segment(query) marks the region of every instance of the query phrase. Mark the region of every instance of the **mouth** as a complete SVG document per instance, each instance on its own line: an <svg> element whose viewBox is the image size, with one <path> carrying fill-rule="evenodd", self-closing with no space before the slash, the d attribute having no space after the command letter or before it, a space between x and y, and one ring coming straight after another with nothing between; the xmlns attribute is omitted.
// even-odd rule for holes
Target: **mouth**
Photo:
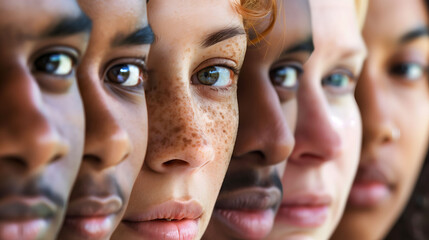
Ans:
<svg viewBox="0 0 429 240"><path fill-rule="evenodd" d="M184 202L180 201L169 201L151 208L142 214L128 217L123 220L124 224L133 230L141 237L144 239L154 239L177 240L191 240L196 238L199 228L199 221L203 213L203 210L200 204L195 201L188 201Z"/></svg>
<svg viewBox="0 0 429 240"><path fill-rule="evenodd" d="M257 187L243 189L229 193L222 193L217 200L213 215L218 220L224 224L238 235L246 239L261 239L268 235L274 225L275 212L281 201L282 193L278 188L274 187L267 188Z"/></svg>
<svg viewBox="0 0 429 240"><path fill-rule="evenodd" d="M294 196L282 202L282 203L277 214L276 219L289 225L300 228L316 228L322 226L326 221L328 217L331 203L332 202L331 197L327 195L322 195L308 194L306 195Z"/></svg>
<svg viewBox="0 0 429 240"><path fill-rule="evenodd" d="M85 197L71 202L67 212L67 215L63 226L72 230L83 238L88 239L103 239L108 237L113 230L116 221L115 221L121 211L123 204L122 199L116 195L103 198L97 197Z"/></svg>
<svg viewBox="0 0 429 240"><path fill-rule="evenodd" d="M0 202L0 239L16 239L29 240L38 239L44 236L49 228L50 223L55 216L58 208L54 203L43 197L21 198L23 197L10 197Z"/></svg>

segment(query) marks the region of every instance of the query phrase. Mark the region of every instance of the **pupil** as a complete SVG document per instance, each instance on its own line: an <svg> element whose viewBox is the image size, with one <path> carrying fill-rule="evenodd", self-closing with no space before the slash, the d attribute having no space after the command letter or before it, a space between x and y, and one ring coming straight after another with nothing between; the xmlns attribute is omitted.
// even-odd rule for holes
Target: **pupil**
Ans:
<svg viewBox="0 0 429 240"><path fill-rule="evenodd" d="M198 77L201 83L207 85L212 85L217 82L217 81L219 78L219 73L216 67L209 67L199 72Z"/></svg>
<svg viewBox="0 0 429 240"><path fill-rule="evenodd" d="M114 78L118 83L122 83L126 81L129 77L130 73L129 68L127 65L122 65L118 66L112 70L113 72Z"/></svg>
<svg viewBox="0 0 429 240"><path fill-rule="evenodd" d="M42 71L44 71L48 73L54 73L57 69L60 64L60 55L58 54L53 54L46 56L42 56L39 61L36 62L36 66L37 70Z"/></svg>

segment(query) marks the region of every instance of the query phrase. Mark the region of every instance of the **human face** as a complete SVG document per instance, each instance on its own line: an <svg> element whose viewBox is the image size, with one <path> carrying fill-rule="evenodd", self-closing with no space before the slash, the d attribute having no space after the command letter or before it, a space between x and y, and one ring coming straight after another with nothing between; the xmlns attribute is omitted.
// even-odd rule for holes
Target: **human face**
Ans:
<svg viewBox="0 0 429 240"><path fill-rule="evenodd" d="M356 93L357 100L362 113L363 125L363 142L361 158L359 168L349 199L345 214L335 236L339 239L382 239L400 214L409 197L420 169L428 146L429 128L429 79L428 75L429 57L428 11L423 0L413 0L409 1L399 0L390 1L380 0L370 1L367 23L364 28L364 37L368 46L369 56L366 61Z"/></svg>
<svg viewBox="0 0 429 240"><path fill-rule="evenodd" d="M60 235L60 239L109 239L113 231L119 223L125 211L134 182L143 163L147 144L147 113L144 89L144 83L146 79L145 61L153 35L147 22L145 1L137 0L127 0L126 4L113 0L100 2L95 0L83 0L79 2L82 8L93 21L93 26L89 46L78 71L79 79L86 117L86 140L83 161L74 187L72 192L65 222Z"/></svg>
<svg viewBox="0 0 429 240"><path fill-rule="evenodd" d="M78 170L83 149L84 135L84 113L76 82L75 67L86 47L90 25L90 21L81 11L75 1L69 0L49 1L51 0L29 1L17 0L19 1L0 1L0 70L2 77L0 84L0 156L0 239L54 239L61 225L70 192Z"/></svg>
<svg viewBox="0 0 429 240"><path fill-rule="evenodd" d="M273 231L268 239L328 239L339 220L342 213L353 178L357 167L361 140L361 120L354 96L356 78L360 72L366 51L359 29L353 0L342 1L328 0L315 0L310 2L315 50L304 66L304 72L298 91L298 115L295 136L296 144L290 157L282 180L284 193L283 200L278 212Z"/></svg>
<svg viewBox="0 0 429 240"><path fill-rule="evenodd" d="M113 235L113 239L200 239L207 225L231 156L238 123L238 109L236 95L237 70L240 69L246 48L246 37L241 16L236 12L233 0L195 0L179 1L159 0L149 2L148 7L149 21L157 37L151 48L148 65L149 80L146 92L149 118L149 133L148 150L144 164L135 184L124 219Z"/></svg>
<svg viewBox="0 0 429 240"><path fill-rule="evenodd" d="M274 222L275 212L280 204L282 196L281 178L287 158L291 152L294 144L293 132L297 115L296 100L295 96L304 63L308 58L313 48L311 33L310 11L308 1L294 0L283 0L278 2L279 10L278 18L271 32L258 44L248 48L242 70L240 74L238 88L238 95L240 114L239 128L235 147L231 161L217 201L213 215L203 239L260 239L266 236L270 232Z"/></svg>

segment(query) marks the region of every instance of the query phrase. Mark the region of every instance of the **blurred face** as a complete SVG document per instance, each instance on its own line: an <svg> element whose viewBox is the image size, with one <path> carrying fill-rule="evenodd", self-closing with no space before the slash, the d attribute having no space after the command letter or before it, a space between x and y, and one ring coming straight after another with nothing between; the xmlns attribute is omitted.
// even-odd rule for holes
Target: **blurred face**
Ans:
<svg viewBox="0 0 429 240"><path fill-rule="evenodd" d="M79 81L86 114L86 140L83 161L71 197L66 219L59 239L110 239L111 234L120 221L127 205L133 184L143 163L147 144L147 114L145 96L143 87L146 80L146 73L145 61L153 35L147 22L145 1L137 0L127 0L125 5L113 0L100 2L93 0L86 0L80 2L82 8L93 21L93 26L88 50L79 69Z"/></svg>
<svg viewBox="0 0 429 240"><path fill-rule="evenodd" d="M341 216L352 181L357 167L361 137L361 123L359 112L353 95L356 82L366 51L360 34L353 0L341 1L328 0L320 1L310 1L311 8L313 33L315 50L305 65L302 79L298 91L298 116L295 137L296 143L282 180L284 193L282 203L279 209L270 239L328 239Z"/></svg>
<svg viewBox="0 0 429 240"><path fill-rule="evenodd" d="M429 80L427 71L429 64L428 11L423 0L406 1L402 0L387 1L383 0L370 1L367 23L364 28L364 37L369 49L369 56L365 64L356 95L362 114L364 134L362 152L358 173L355 180L344 217L337 232L338 239L381 239L393 224L407 201L427 150L429 131Z"/></svg>
<svg viewBox="0 0 429 240"><path fill-rule="evenodd" d="M0 70L2 77L0 84L0 99L2 103L0 109L0 239L54 239L63 219L67 200L78 170L83 149L84 133L84 114L81 100L76 83L75 66L79 62L87 43L90 21L81 11L75 1L69 0L52 1L48 0L38 1L1 1L0 6Z"/></svg>
<svg viewBox="0 0 429 240"><path fill-rule="evenodd" d="M220 192L210 224L203 239L260 239L264 237L270 232L274 222L275 212L280 204L282 193L281 178L287 158L291 152L294 143L293 132L297 115L296 100L296 92L304 64L313 49L311 34L310 12L308 1L294 0L283 0L278 2L279 10L278 19L272 31L258 44L248 48L238 84L238 95L240 114L239 130L233 156Z"/></svg>
<svg viewBox="0 0 429 240"><path fill-rule="evenodd" d="M177 1L160 0L149 2L148 7L149 20L157 38L152 46L148 64L149 80L146 91L149 121L149 134L148 149L145 161L132 192L130 203L122 222L114 234L112 239L199 239L206 228L232 152L238 121L238 109L236 95L237 73L241 66L246 47L246 37L241 16L236 12L233 0L197 0Z"/></svg>

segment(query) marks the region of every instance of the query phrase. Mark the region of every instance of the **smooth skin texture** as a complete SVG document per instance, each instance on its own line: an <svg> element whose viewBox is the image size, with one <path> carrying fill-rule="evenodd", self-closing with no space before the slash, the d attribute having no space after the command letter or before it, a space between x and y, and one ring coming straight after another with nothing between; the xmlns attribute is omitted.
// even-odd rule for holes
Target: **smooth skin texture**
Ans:
<svg viewBox="0 0 429 240"><path fill-rule="evenodd" d="M77 2L70 0L56 0L18 1L0 1L0 70L2 78L0 82L0 99L2 103L0 107L0 195L0 239L54 239L60 229L64 216L70 192L81 162L84 140L84 112L76 81L76 67L86 47L91 24L88 18L82 14Z"/></svg>
<svg viewBox="0 0 429 240"><path fill-rule="evenodd" d="M333 239L366 239L370 240L381 239L385 236L398 217L407 202L421 168L428 147L429 129L429 79L428 75L429 59L429 44L428 23L429 19L426 4L421 0L406 1L402 0L387 1L383 0L372 0L369 6L368 18L364 28L364 38L368 46L369 53L357 88L356 97L362 113L363 125L363 144L361 158L358 172L344 216Z"/></svg>
<svg viewBox="0 0 429 240"><path fill-rule="evenodd" d="M100 2L95 0L84 0L79 2L82 8L93 21L93 25L88 49L78 70L80 87L86 115L86 139L83 160L70 200L70 204L65 222L59 239L110 239L114 230L121 220L126 208L133 185L143 163L147 145L148 123L144 86L147 79L146 58L148 54L150 44L154 37L148 24L146 12L146 2L139 0L127 0L126 4L112 0Z"/></svg>
<svg viewBox="0 0 429 240"><path fill-rule="evenodd" d="M149 137L147 154L142 168L138 176L123 220L113 235L112 239L200 239L208 223L232 153L238 124L238 109L236 95L238 73L243 61L247 43L242 19L235 9L236 1L224 0L193 0L179 1L160 0L148 2L149 21L157 37L150 50L148 65L149 79L146 91L149 121Z"/></svg>
<svg viewBox="0 0 429 240"><path fill-rule="evenodd" d="M304 64L313 50L313 44L311 36L311 19L308 1L296 0L283 0L278 2L278 18L272 30L260 43L248 47L243 67L240 73L238 88L238 95L240 114L239 128L234 152L209 225L202 239L262 239L268 235L274 223L275 213L281 202L282 194L281 177L285 167L286 160L292 151L294 143L293 135L297 113L296 93L302 73Z"/></svg>
<svg viewBox="0 0 429 240"><path fill-rule="evenodd" d="M284 193L282 203L277 215L273 230L268 239L329 239L342 214L358 163L361 138L361 119L354 96L356 81L367 53L359 29L354 1L348 0L339 2L332 0L310 0L314 44L316 49L304 65L304 71L297 94L298 114L295 136L295 147L290 157L282 180Z"/></svg>

